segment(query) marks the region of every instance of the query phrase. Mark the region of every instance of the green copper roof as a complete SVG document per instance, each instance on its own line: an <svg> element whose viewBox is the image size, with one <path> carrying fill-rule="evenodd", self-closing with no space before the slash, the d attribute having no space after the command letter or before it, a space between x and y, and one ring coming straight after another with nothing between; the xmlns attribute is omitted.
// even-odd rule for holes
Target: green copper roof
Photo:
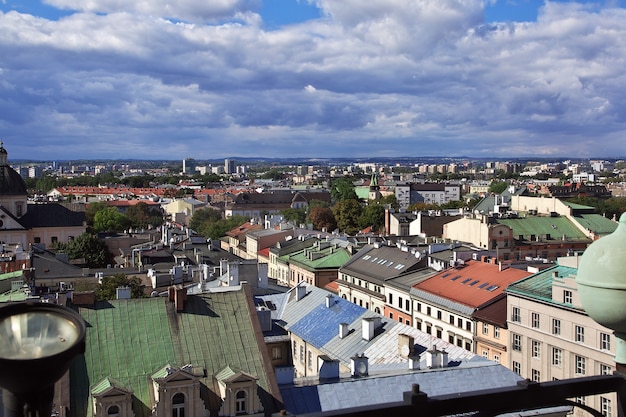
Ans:
<svg viewBox="0 0 626 417"><path fill-rule="evenodd" d="M575 276L577 272L576 268L558 265L556 265L509 285L506 290L506 293L520 296L562 306L566 306L572 308L572 304L566 304L553 300L552 295L553 273L557 272L559 276L563 277L568 276Z"/></svg>
<svg viewBox="0 0 626 417"><path fill-rule="evenodd" d="M580 225L586 229L591 230L595 233L599 235L606 235L614 232L617 227L618 223L607 218L599 214L582 214L574 216L574 221L577 221Z"/></svg>
<svg viewBox="0 0 626 417"><path fill-rule="evenodd" d="M12 279L20 277L23 275L23 271L22 270L18 270L20 271L17 271L5 273L0 274L0 281Z"/></svg>
<svg viewBox="0 0 626 417"><path fill-rule="evenodd" d="M133 406L136 417L151 416L151 402L152 378L168 366L181 367L188 364L206 370L206 377L200 377L200 382L217 395L208 396L212 404L207 404L215 413L219 408L219 387L213 375L230 365L257 377L262 402L266 393L272 392L251 318L257 320L243 291L197 295L189 295L183 313L176 313L173 304L162 297L101 302L93 308L80 308L79 312L86 322L87 327L85 355L75 361L70 371L71 414L77 416L91 416L93 411L89 396L89 387L98 384L107 378L113 378L123 386L134 392ZM96 385L92 389L100 388Z"/></svg>
<svg viewBox="0 0 626 417"><path fill-rule="evenodd" d="M94 386L91 390L92 395L97 395L106 391L112 388L117 388L126 391L131 391L118 381L113 378L107 377L99 383Z"/></svg>
<svg viewBox="0 0 626 417"><path fill-rule="evenodd" d="M288 255L280 257L286 262L296 265L304 269L311 271L333 269L338 269L348 261L351 257L347 249L343 248L336 248L331 247L320 250L315 250L311 248Z"/></svg>
<svg viewBox="0 0 626 417"><path fill-rule="evenodd" d="M514 237L536 235L534 236L550 235L552 239L560 239L564 236L569 240L588 240L585 234L571 221L566 217L528 216L524 218L512 219L498 219L497 222L510 227L513 231Z"/></svg>

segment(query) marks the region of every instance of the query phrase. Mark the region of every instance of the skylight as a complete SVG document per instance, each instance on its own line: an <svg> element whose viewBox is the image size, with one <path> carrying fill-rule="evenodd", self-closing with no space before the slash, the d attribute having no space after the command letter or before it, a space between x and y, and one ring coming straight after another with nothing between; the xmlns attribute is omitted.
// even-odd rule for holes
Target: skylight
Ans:
<svg viewBox="0 0 626 417"><path fill-rule="evenodd" d="M449 276L450 275L452 274L450 273L446 273L442 275L441 278L445 278Z"/></svg>
<svg viewBox="0 0 626 417"><path fill-rule="evenodd" d="M450 280L454 281L458 280L461 276L461 275L457 275Z"/></svg>
<svg viewBox="0 0 626 417"><path fill-rule="evenodd" d="M471 278L467 278L461 282L463 283L461 284L465 284L472 280Z"/></svg>
<svg viewBox="0 0 626 417"><path fill-rule="evenodd" d="M496 289L500 287L497 285L493 285L489 287L485 290L492 292L491 291L497 290Z"/></svg>
<svg viewBox="0 0 626 417"><path fill-rule="evenodd" d="M369 260L371 257L371 255L364 255L362 259L365 260Z"/></svg>
<svg viewBox="0 0 626 417"><path fill-rule="evenodd" d="M469 286L473 286L479 282L479 280L475 280L469 284Z"/></svg>
<svg viewBox="0 0 626 417"><path fill-rule="evenodd" d="M482 283L479 287L480 289L484 288L490 284L488 283Z"/></svg>

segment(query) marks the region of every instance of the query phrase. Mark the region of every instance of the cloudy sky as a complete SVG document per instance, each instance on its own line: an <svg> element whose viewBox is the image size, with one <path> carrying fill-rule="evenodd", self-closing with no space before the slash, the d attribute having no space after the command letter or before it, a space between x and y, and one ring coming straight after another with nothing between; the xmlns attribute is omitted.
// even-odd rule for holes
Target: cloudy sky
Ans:
<svg viewBox="0 0 626 417"><path fill-rule="evenodd" d="M626 0L568 1L508 0L39 0L0 0L0 136L12 159L124 158L159 159L246 157L474 156L479 157L626 157Z"/></svg>

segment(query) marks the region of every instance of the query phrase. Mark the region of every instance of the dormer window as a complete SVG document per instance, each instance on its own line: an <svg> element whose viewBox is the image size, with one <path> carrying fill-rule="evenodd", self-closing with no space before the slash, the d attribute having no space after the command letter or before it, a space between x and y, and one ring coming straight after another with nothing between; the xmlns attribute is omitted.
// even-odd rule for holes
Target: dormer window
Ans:
<svg viewBox="0 0 626 417"><path fill-rule="evenodd" d="M236 414L238 415L247 414L247 396L246 391L242 390L241 390L237 392L236 397Z"/></svg>
<svg viewBox="0 0 626 417"><path fill-rule="evenodd" d="M184 394L180 393L178 393L173 396L172 401L172 417L185 417L185 398Z"/></svg>

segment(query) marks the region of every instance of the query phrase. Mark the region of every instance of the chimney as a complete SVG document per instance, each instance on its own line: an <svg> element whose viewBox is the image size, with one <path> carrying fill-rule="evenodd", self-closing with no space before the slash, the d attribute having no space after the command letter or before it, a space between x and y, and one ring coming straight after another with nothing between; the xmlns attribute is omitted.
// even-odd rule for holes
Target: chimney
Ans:
<svg viewBox="0 0 626 417"><path fill-rule="evenodd" d="M418 356L411 356L408 358L408 362L409 370L419 370L420 368L420 357Z"/></svg>
<svg viewBox="0 0 626 417"><path fill-rule="evenodd" d="M356 378L368 376L368 358L362 353L358 354L351 358L351 375Z"/></svg>
<svg viewBox="0 0 626 417"><path fill-rule="evenodd" d="M300 301L306 294L306 290L307 290L306 286L302 284L298 284L295 288L296 296L296 301Z"/></svg>
<svg viewBox="0 0 626 417"><path fill-rule="evenodd" d="M414 343L415 345L414 339L412 336L404 334L398 334L398 353L401 357L405 358L409 358L413 356L414 350Z"/></svg>
<svg viewBox="0 0 626 417"><path fill-rule="evenodd" d="M320 355L318 358L318 375L319 379L339 379L340 373L340 364L339 360L332 360L329 356L325 355Z"/></svg>
<svg viewBox="0 0 626 417"><path fill-rule="evenodd" d="M339 326L339 335L340 339L342 339L346 337L349 333L349 327L348 323L340 323Z"/></svg>
<svg viewBox="0 0 626 417"><path fill-rule="evenodd" d="M257 310L257 315L261 326L261 330L264 332L272 331L272 328L271 311L267 309L264 308L262 309Z"/></svg>
<svg viewBox="0 0 626 417"><path fill-rule="evenodd" d="M260 263L257 265L258 273L258 283L257 287L261 289L267 289L268 287L268 264L266 263Z"/></svg>
<svg viewBox="0 0 626 417"><path fill-rule="evenodd" d="M437 350L434 346L432 349L426 352L426 367L434 369L445 367L448 365L448 356L447 352Z"/></svg>
<svg viewBox="0 0 626 417"><path fill-rule="evenodd" d="M376 331L380 325L380 317L369 317L362 319L362 338L368 341L372 340L375 336Z"/></svg>
<svg viewBox="0 0 626 417"><path fill-rule="evenodd" d="M329 308L333 306L334 304L334 300L332 295L330 294L328 294L325 298L326 307Z"/></svg>
<svg viewBox="0 0 626 417"><path fill-rule="evenodd" d="M175 300L174 300L176 312L179 313L183 311L185 302L186 302L187 296L187 289L182 287L181 285L175 287L174 292Z"/></svg>

